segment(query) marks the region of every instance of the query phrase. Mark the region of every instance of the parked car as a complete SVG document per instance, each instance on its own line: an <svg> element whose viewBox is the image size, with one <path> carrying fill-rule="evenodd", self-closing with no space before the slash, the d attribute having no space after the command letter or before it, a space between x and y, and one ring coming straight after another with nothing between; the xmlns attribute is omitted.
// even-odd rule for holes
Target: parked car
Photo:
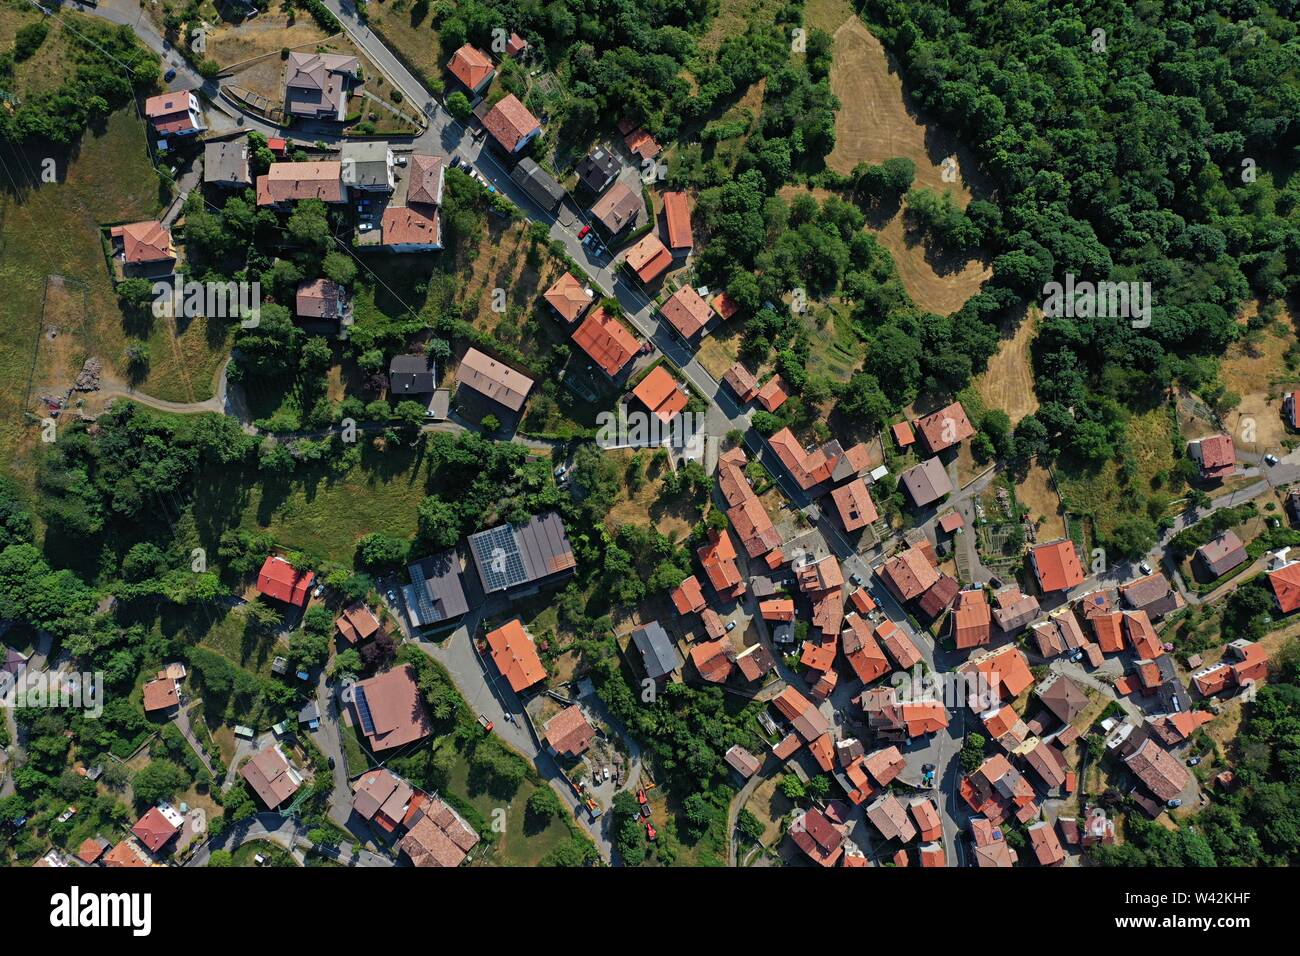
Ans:
<svg viewBox="0 0 1300 956"><path fill-rule="evenodd" d="M1147 561L1143 561L1138 565L1143 574L1150 575L1152 572L1152 567Z"/></svg>
<svg viewBox="0 0 1300 956"><path fill-rule="evenodd" d="M395 157L394 161L396 165L403 167L407 165L408 158L404 153Z"/></svg>
<svg viewBox="0 0 1300 956"><path fill-rule="evenodd" d="M169 68L164 75L164 81L169 82L173 80L177 75L177 71L173 68Z"/></svg>
<svg viewBox="0 0 1300 956"><path fill-rule="evenodd" d="M358 227L358 231L362 232L366 232L371 231L374 227L372 223L368 222L361 222Z"/></svg>
<svg viewBox="0 0 1300 956"><path fill-rule="evenodd" d="M478 721L485 731L486 732L491 732L494 726L493 722L487 718L487 716L483 714L478 714Z"/></svg>
<svg viewBox="0 0 1300 956"><path fill-rule="evenodd" d="M1264 461L1267 465L1272 466L1279 463L1279 458L1275 455L1270 453L1264 456Z"/></svg>
<svg viewBox="0 0 1300 956"><path fill-rule="evenodd" d="M314 588L312 593L313 597L319 598L323 593L325 585L321 583Z"/></svg>
<svg viewBox="0 0 1300 956"><path fill-rule="evenodd" d="M1196 766L1200 763L1202 758L1198 756L1197 757L1193 757L1187 760L1187 766L1192 767Z"/></svg>
<svg viewBox="0 0 1300 956"><path fill-rule="evenodd" d="M567 465L562 464L554 469L554 476L558 479L563 478L567 471Z"/></svg>
<svg viewBox="0 0 1300 956"><path fill-rule="evenodd" d="M737 626L737 622L733 620L727 623L725 629L726 631L730 632Z"/></svg>
<svg viewBox="0 0 1300 956"><path fill-rule="evenodd" d="M864 584L863 579L859 574L855 573L850 576L850 580L853 585L860 587Z"/></svg>
<svg viewBox="0 0 1300 956"><path fill-rule="evenodd" d="M591 229L590 225L584 225L580 231L579 230L578 236L580 239L584 237L589 233Z"/></svg>
<svg viewBox="0 0 1300 956"><path fill-rule="evenodd" d="M336 762L334 756L327 756L327 762L329 769L333 770L336 766Z"/></svg>
<svg viewBox="0 0 1300 956"><path fill-rule="evenodd" d="M607 781L610 779L611 775L610 767L606 766L603 770L603 779Z"/></svg>
<svg viewBox="0 0 1300 956"><path fill-rule="evenodd" d="M1180 807L1182 804L1182 800L1176 798L1168 801L1166 805L1168 808L1173 809Z"/></svg>

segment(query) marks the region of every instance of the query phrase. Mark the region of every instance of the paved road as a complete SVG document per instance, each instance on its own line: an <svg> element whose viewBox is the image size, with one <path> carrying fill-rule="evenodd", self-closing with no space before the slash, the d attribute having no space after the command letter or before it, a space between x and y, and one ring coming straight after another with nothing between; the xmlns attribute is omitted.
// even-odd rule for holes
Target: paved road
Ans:
<svg viewBox="0 0 1300 956"><path fill-rule="evenodd" d="M231 851L248 842L262 840L272 842L288 850L301 865L304 861L306 851L315 845L305 837L294 818L264 812L231 828L218 840L209 840L184 863L185 867L199 867L206 866L214 850L222 849ZM321 847L321 852L342 862L349 862L355 851L357 867L390 867L396 865L391 858L343 843L336 849Z"/></svg>

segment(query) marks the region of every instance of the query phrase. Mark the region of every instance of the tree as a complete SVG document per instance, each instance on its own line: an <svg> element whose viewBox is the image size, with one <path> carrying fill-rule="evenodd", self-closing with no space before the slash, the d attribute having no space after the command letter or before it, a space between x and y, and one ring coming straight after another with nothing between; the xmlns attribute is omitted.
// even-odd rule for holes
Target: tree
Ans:
<svg viewBox="0 0 1300 956"><path fill-rule="evenodd" d="M535 789L526 802L526 814L538 823L544 824L562 813L562 808L559 799L552 788L546 784Z"/></svg>
<svg viewBox="0 0 1300 956"><path fill-rule="evenodd" d="M472 111L469 100L463 92L457 90L447 97L446 104L448 109L456 119L462 122L466 121L469 117Z"/></svg>
<svg viewBox="0 0 1300 956"><path fill-rule="evenodd" d="M798 777L793 774L787 774L781 780L780 787L783 794L787 799L794 800L798 800L806 797L807 791L804 784Z"/></svg>
<svg viewBox="0 0 1300 956"><path fill-rule="evenodd" d="M435 496L429 496L422 500L417 510L419 532L421 539L433 548L441 550L453 547L460 538L461 530L458 512L454 506Z"/></svg>
<svg viewBox="0 0 1300 956"><path fill-rule="evenodd" d="M482 418L480 423L484 433L489 435L494 434L500 430L501 426L500 420L493 413L487 413Z"/></svg>
<svg viewBox="0 0 1300 956"><path fill-rule="evenodd" d="M960 753L960 758L963 769L968 773L974 772L983 762L985 746L987 742L983 735L973 732L966 735Z"/></svg>
<svg viewBox="0 0 1300 956"><path fill-rule="evenodd" d="M342 286L351 286L357 273L357 266L351 257L340 251L331 251L324 258L322 264L322 270L327 278Z"/></svg>
<svg viewBox="0 0 1300 956"><path fill-rule="evenodd" d="M159 803L169 801L189 784L189 776L180 766L167 759L154 759L132 777L132 789L137 805L155 805Z"/></svg>

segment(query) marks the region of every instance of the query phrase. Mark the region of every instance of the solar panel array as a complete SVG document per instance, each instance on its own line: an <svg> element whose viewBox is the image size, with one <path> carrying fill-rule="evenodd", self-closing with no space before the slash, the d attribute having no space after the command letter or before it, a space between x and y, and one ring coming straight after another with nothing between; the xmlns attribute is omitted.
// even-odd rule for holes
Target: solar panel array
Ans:
<svg viewBox="0 0 1300 956"><path fill-rule="evenodd" d="M419 616L420 622L435 622L440 617L429 598L427 580L420 562L409 565L409 570L413 585L412 589Z"/></svg>
<svg viewBox="0 0 1300 956"><path fill-rule="evenodd" d="M375 731L374 723L364 689L358 686L355 690L355 704L362 726L364 733L368 735L373 735Z"/></svg>
<svg viewBox="0 0 1300 956"><path fill-rule="evenodd" d="M489 592L503 590L525 582L529 579L513 528L508 524L473 535L472 544L481 575Z"/></svg>

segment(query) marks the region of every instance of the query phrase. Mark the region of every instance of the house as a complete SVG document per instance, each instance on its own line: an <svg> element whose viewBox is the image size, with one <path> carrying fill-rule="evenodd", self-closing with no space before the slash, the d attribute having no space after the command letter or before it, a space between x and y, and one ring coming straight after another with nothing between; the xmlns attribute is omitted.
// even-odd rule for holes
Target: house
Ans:
<svg viewBox="0 0 1300 956"><path fill-rule="evenodd" d="M322 277L299 284L295 292L295 314L301 318L337 322L343 322L351 318L351 310L346 289L331 280Z"/></svg>
<svg viewBox="0 0 1300 956"><path fill-rule="evenodd" d="M734 654L725 636L718 639L700 642L692 646L690 653L690 659L700 677L708 683L725 683L734 669Z"/></svg>
<svg viewBox="0 0 1300 956"><path fill-rule="evenodd" d="M568 758L576 758L589 749L592 738L597 734L579 704L573 704L559 712L546 723L543 737L550 751L557 756Z"/></svg>
<svg viewBox="0 0 1300 956"><path fill-rule="evenodd" d="M531 378L471 347L461 360L457 370L457 381L459 385L514 413L520 412L534 383Z"/></svg>
<svg viewBox="0 0 1300 956"><path fill-rule="evenodd" d="M1096 642L1101 653L1106 654L1123 652L1124 646L1123 634L1124 628L1124 616L1122 612L1115 611L1094 615L1090 618L1096 638Z"/></svg>
<svg viewBox="0 0 1300 956"><path fill-rule="evenodd" d="M110 847L110 842L105 838L97 836L83 841L76 854L78 860L87 866L94 866Z"/></svg>
<svg viewBox="0 0 1300 956"><path fill-rule="evenodd" d="M768 438L768 443L783 465L803 491L808 491L833 479L836 468L844 454L837 441L831 441L812 451L805 450L787 426Z"/></svg>
<svg viewBox="0 0 1300 956"><path fill-rule="evenodd" d="M277 743L266 747L244 763L240 770L240 775L269 810L275 810L292 798L302 784L302 778L288 761Z"/></svg>
<svg viewBox="0 0 1300 956"><path fill-rule="evenodd" d="M822 672L829 671L833 666L838 650L838 639L833 636L828 639L803 641L800 663L809 670Z"/></svg>
<svg viewBox="0 0 1300 956"><path fill-rule="evenodd" d="M690 250L693 245L690 202L687 193L680 191L664 192L662 197L668 238L668 246L675 254Z"/></svg>
<svg viewBox="0 0 1300 956"><path fill-rule="evenodd" d="M110 237L114 242L115 251L120 255L126 271L132 271L132 267L141 268L161 265L169 267L174 265L177 257L170 229L156 219L117 226L110 228Z"/></svg>
<svg viewBox="0 0 1300 956"><path fill-rule="evenodd" d="M672 265L672 255L655 234L649 233L631 247L625 254L624 261L643 283L649 284L661 276Z"/></svg>
<svg viewBox="0 0 1300 956"><path fill-rule="evenodd" d="M952 484L944 465L937 457L932 457L904 471L899 478L915 507L924 507L942 499L952 491Z"/></svg>
<svg viewBox="0 0 1300 956"><path fill-rule="evenodd" d="M795 733L806 743L811 743L830 732L830 725L818 709L794 687L787 685L777 697L773 698L772 703L778 712L792 727Z"/></svg>
<svg viewBox="0 0 1300 956"><path fill-rule="evenodd" d="M1248 555L1244 545L1236 533L1229 529L1197 549L1194 555L1194 559L1205 580L1213 580L1233 570L1248 560Z"/></svg>
<svg viewBox="0 0 1300 956"><path fill-rule="evenodd" d="M567 270L543 293L543 298L565 322L571 325L577 321L593 300L593 293L590 288L586 288Z"/></svg>
<svg viewBox="0 0 1300 956"><path fill-rule="evenodd" d="M347 117L348 86L359 74L359 60L354 56L326 53L290 51L286 61L285 82L285 110L290 116L343 122Z"/></svg>
<svg viewBox="0 0 1300 956"><path fill-rule="evenodd" d="M680 384L661 363L653 367L632 391L633 396L649 411L656 415L661 422L666 423L670 421L687 406L689 399L685 387Z"/></svg>
<svg viewBox="0 0 1300 956"><path fill-rule="evenodd" d="M344 142L341 148L341 178L344 185L362 192L392 192L395 187L395 164L394 155L388 144L383 141Z"/></svg>
<svg viewBox="0 0 1300 956"><path fill-rule="evenodd" d="M1045 658L1055 657L1081 648L1086 640L1078 621L1067 606L1054 611L1048 620L1039 622L1031 627L1039 655Z"/></svg>
<svg viewBox="0 0 1300 956"><path fill-rule="evenodd" d="M1038 545L1030 550L1030 561L1040 589L1044 594L1056 591L1066 591L1083 582L1085 576L1073 541L1066 539L1059 541Z"/></svg>
<svg viewBox="0 0 1300 956"><path fill-rule="evenodd" d="M952 620L952 634L955 646L959 651L990 643L992 615L986 595L982 588L960 591L957 595Z"/></svg>
<svg viewBox="0 0 1300 956"><path fill-rule="evenodd" d="M1151 619L1159 619L1185 606L1185 602L1181 595L1172 588L1163 573L1157 572L1138 578L1119 587L1120 598L1126 607L1133 610L1144 610Z"/></svg>
<svg viewBox="0 0 1300 956"><path fill-rule="evenodd" d="M631 642L639 654L647 677L653 680L659 680L670 675L680 667L682 662L675 645L662 626L656 621L651 621L632 631Z"/></svg>
<svg viewBox="0 0 1300 956"><path fill-rule="evenodd" d="M710 529L706 543L697 549L697 554L713 588L723 599L737 599L746 591L746 584L736 563L738 553L727 529Z"/></svg>
<svg viewBox="0 0 1300 956"><path fill-rule="evenodd" d="M1036 693L1042 703L1065 724L1070 724L1087 708L1089 699L1085 689L1068 676L1054 674L1046 679L1036 689Z"/></svg>
<svg viewBox="0 0 1300 956"><path fill-rule="evenodd" d="M397 253L412 253L433 252L442 249L440 216L436 207L424 204L401 206L389 204L384 209L380 219L381 241L384 248Z"/></svg>
<svg viewBox="0 0 1300 956"><path fill-rule="evenodd" d="M722 381L729 387L742 403L752 400L758 392L758 384L756 378L741 362L738 361L732 365L724 376Z"/></svg>
<svg viewBox="0 0 1300 956"><path fill-rule="evenodd" d="M792 822L788 831L791 839L802 852L815 862L824 867L833 867L844 853L845 834L818 808L811 808L799 814Z"/></svg>
<svg viewBox="0 0 1300 956"><path fill-rule="evenodd" d="M751 778L762 767L762 760L738 744L730 746L724 755L724 759L740 776L744 780Z"/></svg>
<svg viewBox="0 0 1300 956"><path fill-rule="evenodd" d="M644 163L654 159L660 153L662 148L654 138L632 120L625 118L617 124L620 133L624 135L624 143L629 152Z"/></svg>
<svg viewBox="0 0 1300 956"><path fill-rule="evenodd" d="M725 321L735 315L740 309L739 304L724 290L715 295L711 301L711 304L715 312Z"/></svg>
<svg viewBox="0 0 1300 956"><path fill-rule="evenodd" d="M960 587L957 581L947 574L940 574L938 580L917 599L916 604L918 610L930 620L935 620L946 610L958 593Z"/></svg>
<svg viewBox="0 0 1300 956"><path fill-rule="evenodd" d="M1159 745L1154 739L1147 737L1123 759L1126 765L1156 797L1165 802L1178 798L1191 782L1190 774L1183 765Z"/></svg>
<svg viewBox="0 0 1300 956"><path fill-rule="evenodd" d="M692 574L683 580L680 585L670 592L670 597L679 614L697 613L705 607L706 603L698 577ZM791 602L791 616L793 616L793 602Z"/></svg>
<svg viewBox="0 0 1300 956"><path fill-rule="evenodd" d="M403 779L385 768L375 768L368 771L353 782L352 809L358 816L387 833L395 833L404 823L413 806L419 807L425 797Z"/></svg>
<svg viewBox="0 0 1300 956"><path fill-rule="evenodd" d="M1189 739L1203 725L1213 720L1215 715L1207 711L1181 711L1176 713L1147 718L1149 728L1166 746L1173 747Z"/></svg>
<svg viewBox="0 0 1300 956"><path fill-rule="evenodd" d="M572 339L610 379L614 379L625 369L639 351L640 345L636 338L620 320L599 306L590 311L587 317L573 333Z"/></svg>
<svg viewBox="0 0 1300 956"><path fill-rule="evenodd" d="M411 583L403 587L403 602L412 628L452 624L468 611L468 604L461 575L461 559L453 548L435 555L426 557L407 565Z"/></svg>
<svg viewBox="0 0 1300 956"><path fill-rule="evenodd" d="M1300 562L1289 559L1289 548L1284 548L1270 558L1270 567L1266 574L1267 581L1273 592L1275 600L1281 613L1288 614L1300 607Z"/></svg>
<svg viewBox="0 0 1300 956"><path fill-rule="evenodd" d="M855 674L865 685L890 672L890 666L883 650L875 638L874 630L869 622L855 614L849 614L845 620L843 629L840 636L840 643L847 661Z"/></svg>
<svg viewBox="0 0 1300 956"><path fill-rule="evenodd" d="M515 618L485 636L494 663L498 671L517 693L546 678L546 671L538 655L533 638L524 628L520 620Z"/></svg>
<svg viewBox="0 0 1300 956"><path fill-rule="evenodd" d="M743 547L750 558L756 558L768 553L781 544L781 537L766 510L756 496L750 495L739 504L729 509L727 515L732 528L740 539Z"/></svg>
<svg viewBox="0 0 1300 956"><path fill-rule="evenodd" d="M921 840L927 843L943 840L943 832L941 820L933 799L926 797L919 797L912 800L909 805L910 810Z"/></svg>
<svg viewBox="0 0 1300 956"><path fill-rule="evenodd" d="M994 650L975 655L958 667L958 671L969 679L980 678L975 683L983 683L984 687L973 687L969 699L972 709L982 713L995 703L997 699L1013 700L1034 683L1025 654L1015 644L1008 644ZM993 700L985 699L992 694Z"/></svg>
<svg viewBox="0 0 1300 956"><path fill-rule="evenodd" d="M1065 852L1051 824L1045 821L1040 821L1027 827L1026 832L1029 836L1031 847L1040 866L1059 866L1063 864L1065 859Z"/></svg>
<svg viewBox="0 0 1300 956"><path fill-rule="evenodd" d="M151 853L157 855L174 838L180 833L185 821L183 815L168 804L164 803L151 808L134 824L131 831L134 837ZM137 865L132 863L116 865Z"/></svg>
<svg viewBox="0 0 1300 956"><path fill-rule="evenodd" d="M912 640L907 635L894 621L887 619L876 628L875 636L883 646L897 667L903 670L909 670L914 667L922 660L922 656Z"/></svg>
<svg viewBox="0 0 1300 956"><path fill-rule="evenodd" d="M1199 465L1201 479L1208 481L1220 481L1232 475L1236 468L1236 453L1231 437L1225 434L1219 434L1188 442L1188 456Z"/></svg>
<svg viewBox="0 0 1300 956"><path fill-rule="evenodd" d="M774 412L783 405L789 396L785 382L779 374L775 374L765 382L756 395L755 400L769 413Z"/></svg>
<svg viewBox="0 0 1300 956"><path fill-rule="evenodd" d="M618 182L594 203L590 208L590 214L609 236L614 236L635 223L644 210L644 200L641 194L626 183Z"/></svg>
<svg viewBox="0 0 1300 956"><path fill-rule="evenodd" d="M509 154L518 153L541 132L541 124L514 94L509 94L494 105L483 118L483 125L496 143Z"/></svg>
<svg viewBox="0 0 1300 956"><path fill-rule="evenodd" d="M422 355L395 355L390 362L389 371L389 395L394 399L412 395L425 395L433 393L436 386L436 367L432 358Z"/></svg>
<svg viewBox="0 0 1300 956"><path fill-rule="evenodd" d="M380 629L380 623L368 606L363 602L356 602L344 608L341 614L335 620L334 624L341 637L351 645L356 645L374 636Z"/></svg>
<svg viewBox="0 0 1300 956"><path fill-rule="evenodd" d="M147 98L144 104L144 113L155 133L162 137L188 137L197 135L208 129L203 122L201 106L193 91L184 90L163 93Z"/></svg>
<svg viewBox="0 0 1300 956"><path fill-rule="evenodd" d="M240 138L205 142L203 166L205 184L230 188L242 189L252 185L247 138Z"/></svg>
<svg viewBox="0 0 1300 956"><path fill-rule="evenodd" d="M761 643L757 643L736 654L735 663L743 679L748 682L759 681L776 668L776 663L770 651Z"/></svg>
<svg viewBox="0 0 1300 956"><path fill-rule="evenodd" d="M305 607L315 579L314 572L297 569L285 559L277 555L272 555L267 557L259 572L257 586L259 594L298 607Z"/></svg>
<svg viewBox="0 0 1300 956"><path fill-rule="evenodd" d="M407 205L440 206L442 200L445 183L445 163L441 157L425 154L412 153L409 159Z"/></svg>
<svg viewBox="0 0 1300 956"><path fill-rule="evenodd" d="M1300 392L1292 391L1283 395L1282 408L1283 417L1288 427L1293 431L1300 430L1300 406L1298 402L1300 398Z"/></svg>
<svg viewBox="0 0 1300 956"><path fill-rule="evenodd" d="M1018 585L1011 585L996 592L994 596L995 607L992 613L999 628L1004 634L1013 635L1038 616L1040 608L1037 598L1023 593Z"/></svg>
<svg viewBox="0 0 1300 956"><path fill-rule="evenodd" d="M132 868L153 866L153 864L140 844L135 839L124 839L109 850L102 858L103 866L110 868Z"/></svg>
<svg viewBox="0 0 1300 956"><path fill-rule="evenodd" d="M438 798L429 798L407 819L407 831L399 843L399 850L405 853L415 867L458 867L479 840L478 834L455 810Z"/></svg>
<svg viewBox="0 0 1300 956"><path fill-rule="evenodd" d="M689 342L694 341L706 331L714 316L713 311L693 287L684 284L672 294L661 306L660 312L682 338Z"/></svg>
<svg viewBox="0 0 1300 956"><path fill-rule="evenodd" d="M980 717L989 737L998 742L1006 749L1012 750L1020 746L1029 735L1029 730L1013 707L1009 703L1000 706L996 705L981 713Z"/></svg>
<svg viewBox="0 0 1300 956"><path fill-rule="evenodd" d="M921 595L939 580L940 573L921 547L913 545L896 554L877 568L877 573L893 596L901 603L906 603Z"/></svg>
<svg viewBox="0 0 1300 956"><path fill-rule="evenodd" d="M621 167L620 162L614 154L603 146L598 146L585 156L576 166L576 173L582 186L593 194L600 194L613 183Z"/></svg>
<svg viewBox="0 0 1300 956"><path fill-rule="evenodd" d="M488 54L467 43L455 51L449 59L447 69L459 83L467 89L471 95L478 95L487 87L495 73L495 68Z"/></svg>
<svg viewBox="0 0 1300 956"><path fill-rule="evenodd" d="M993 868L1012 867L1018 858L1017 852L1008 845L1000 828L987 819L977 817L970 821L973 848L977 866Z"/></svg>
<svg viewBox="0 0 1300 956"><path fill-rule="evenodd" d="M915 443L916 439L914 431L911 425L908 421L904 420L891 425L891 432L900 451L910 447Z"/></svg>
<svg viewBox="0 0 1300 956"><path fill-rule="evenodd" d="M1033 786L1011 765L1004 754L995 754L984 761L974 772L963 778L959 786L959 793L976 814L981 814L994 824L998 824L1012 815L1024 823L1038 814Z"/></svg>
<svg viewBox="0 0 1300 956"><path fill-rule="evenodd" d="M542 209L554 212L566 195L565 189L547 172L529 157L523 157L510 172L510 176Z"/></svg>
<svg viewBox="0 0 1300 956"><path fill-rule="evenodd" d="M421 740L430 734L431 728L424 706L422 694L417 684L414 668L409 665L402 665L353 684L344 698L350 698L356 720L372 751L379 752Z"/></svg>
<svg viewBox="0 0 1300 956"><path fill-rule="evenodd" d="M1236 684L1244 687L1247 683L1266 678L1268 669L1268 655L1266 649L1260 644L1242 639L1237 639L1227 644L1227 656L1235 659L1231 666Z"/></svg>
<svg viewBox="0 0 1300 956"><path fill-rule="evenodd" d="M931 414L918 419L915 423L920 442L930 455L935 455L974 435L975 431L960 401L953 403Z"/></svg>
<svg viewBox="0 0 1300 956"><path fill-rule="evenodd" d="M880 832L886 840L897 840L905 844L916 838L917 832L901 802L891 793L885 793L866 807L866 817Z"/></svg>
<svg viewBox="0 0 1300 956"><path fill-rule="evenodd" d="M1164 648L1145 611L1125 611L1124 616L1125 632L1135 653L1139 659L1152 661L1164 654Z"/></svg>
<svg viewBox="0 0 1300 956"><path fill-rule="evenodd" d="M266 173L256 178L257 206L282 206L287 203L316 198L326 203L341 203L346 201L346 194L342 181L342 167L339 161L314 161L310 162L278 162L271 165Z"/></svg>
<svg viewBox="0 0 1300 956"><path fill-rule="evenodd" d="M180 706L178 681L169 677L164 673L160 673L158 677L146 683L143 688L143 706L146 713L155 713L169 711Z"/></svg>
<svg viewBox="0 0 1300 956"><path fill-rule="evenodd" d="M940 517L938 524L939 529L945 533L951 535L962 529L965 523L961 513L954 511L949 511Z"/></svg>

